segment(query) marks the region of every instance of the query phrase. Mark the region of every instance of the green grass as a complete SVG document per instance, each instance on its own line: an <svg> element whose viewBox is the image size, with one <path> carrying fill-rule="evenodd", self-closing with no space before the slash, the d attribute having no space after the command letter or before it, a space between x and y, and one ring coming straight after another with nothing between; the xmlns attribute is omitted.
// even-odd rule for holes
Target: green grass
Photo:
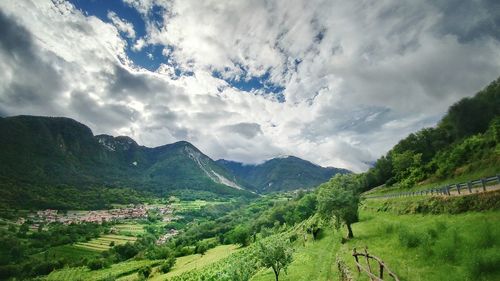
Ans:
<svg viewBox="0 0 500 281"><path fill-rule="evenodd" d="M87 242L79 242L74 244L74 247L102 252L109 249L112 242L116 245L124 244L128 242L133 242L137 239L134 237L126 236L122 235L118 235L108 234L95 239L93 239Z"/></svg>
<svg viewBox="0 0 500 281"><path fill-rule="evenodd" d="M297 245L294 255L294 260L287 270L287 275L283 271L280 275L280 280L285 281L302 281L325 280L336 280L337 276L335 264L335 258L337 250L340 246L340 237L338 233L333 233L332 229L327 229L323 234L321 239L313 242L310 236L308 238L308 242L303 246L303 239L299 238L300 242L296 243ZM274 281L275 279L274 274L271 269L261 269L250 281Z"/></svg>
<svg viewBox="0 0 500 281"><path fill-rule="evenodd" d="M96 257L100 255L100 251L93 250L88 248L78 247L71 245L63 245L48 249L47 251L43 252L34 255L32 256L42 258L46 257L52 259L58 259L62 258L64 259L73 260L83 258L92 258Z"/></svg>
<svg viewBox="0 0 500 281"><path fill-rule="evenodd" d="M166 274L157 274L153 276L150 280L155 281L162 281L189 271L202 268L206 266L214 263L232 254L239 250L239 247L236 245L223 245L215 247L209 250L202 256L199 254L191 255L177 258L176 263L170 272Z"/></svg>
<svg viewBox="0 0 500 281"><path fill-rule="evenodd" d="M379 203L371 199L360 212L360 222L353 225L355 238L341 245L341 237L346 235L345 227L335 232L327 228L322 239L314 243L308 242L304 248L301 242L295 244L294 262L288 267L288 274L281 273L280 280L284 281L307 280L321 281L338 280L335 258L337 254L345 261L355 280L370 280L364 275L358 275L352 255L353 248L362 249L367 246L370 253L383 259L390 269L397 274L401 281L410 280L500 280L500 211L471 212L455 215L446 214L436 215L398 215L390 213L374 211ZM255 281L274 281L274 275L270 269L262 269L250 280ZM376 269L376 264L372 263L372 267Z"/></svg>
<svg viewBox="0 0 500 281"><path fill-rule="evenodd" d="M153 266L158 265L161 261L140 260L138 261L129 261L115 264L108 268L92 271L85 267L66 268L64 269L54 271L47 276L46 281L59 281L70 280L74 281L85 280L93 281L102 280L108 278L113 280L122 276L128 275L133 273L145 266Z"/></svg>
<svg viewBox="0 0 500 281"><path fill-rule="evenodd" d="M370 210L362 210L361 215L361 222L354 224L353 229L355 238L342 245L339 252L356 278L354 260L351 254L354 247L360 249L367 246L370 253L383 259L392 271L396 273L402 281L407 280L500 280L500 268L496 265L500 264L500 211L493 211L480 213L472 212L456 215L396 215L388 213L376 213ZM362 275L359 280L369 280Z"/></svg>

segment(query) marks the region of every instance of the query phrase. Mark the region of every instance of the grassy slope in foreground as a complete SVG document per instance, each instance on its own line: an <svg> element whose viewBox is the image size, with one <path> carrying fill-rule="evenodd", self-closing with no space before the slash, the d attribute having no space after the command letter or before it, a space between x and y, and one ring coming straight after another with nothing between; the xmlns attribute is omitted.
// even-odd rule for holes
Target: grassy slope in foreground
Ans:
<svg viewBox="0 0 500 281"><path fill-rule="evenodd" d="M281 273L280 280L284 281L307 280L325 281L338 279L338 274L335 263L335 257L337 253L348 265L353 276L358 280L369 280L365 275L358 275L354 264L354 260L351 254L354 247L361 249L365 246L369 247L369 252L383 259L392 271L396 273L401 280L500 280L500 270L497 265L500 264L500 211L470 212L457 215L397 215L385 212L376 212L372 210L377 206L371 206L371 201L365 201L366 207L360 213L360 221L352 226L356 237L345 244L340 244L340 235L345 235L343 228L341 233L327 230L322 239L313 243L309 242L306 248L297 245L295 259L288 269L288 274ZM255 281L274 281L274 275L270 269L263 269L250 280ZM371 264L374 269L376 264Z"/></svg>
<svg viewBox="0 0 500 281"><path fill-rule="evenodd" d="M286 275L283 271L280 275L280 281L301 281L324 280L338 280L335 263L335 256L340 244L340 237L339 233L334 233L330 229L323 233L322 239L313 242L310 235L305 247L300 243L295 243L295 245L300 245L295 248L294 260L288 269ZM270 268L259 271L250 281L274 281L274 274Z"/></svg>
<svg viewBox="0 0 500 281"><path fill-rule="evenodd" d="M361 213L361 221L353 225L355 238L342 245L340 254L350 267L353 275L357 276L353 259L351 255L353 247L361 248L365 246L369 246L369 252L383 259L394 273L402 280L500 280L500 234L500 211L472 212L456 215L396 215L388 213L378 213L365 209ZM367 280L364 276L361 280Z"/></svg>

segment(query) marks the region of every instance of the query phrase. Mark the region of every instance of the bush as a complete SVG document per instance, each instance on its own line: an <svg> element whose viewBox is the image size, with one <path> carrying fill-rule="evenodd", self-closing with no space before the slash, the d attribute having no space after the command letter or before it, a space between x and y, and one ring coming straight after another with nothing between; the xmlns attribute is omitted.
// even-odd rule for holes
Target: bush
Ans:
<svg viewBox="0 0 500 281"><path fill-rule="evenodd" d="M91 270L98 270L103 268L106 267L106 264L104 260L102 259L92 259L94 260L90 260L87 264L87 267Z"/></svg>
<svg viewBox="0 0 500 281"><path fill-rule="evenodd" d="M138 275L141 277L148 278L150 275L152 271L152 270L151 266L145 266L138 270Z"/></svg>
<svg viewBox="0 0 500 281"><path fill-rule="evenodd" d="M175 264L176 260L175 257L171 256L172 257L167 258L163 264L161 264L160 269L161 272L164 273L168 273Z"/></svg>

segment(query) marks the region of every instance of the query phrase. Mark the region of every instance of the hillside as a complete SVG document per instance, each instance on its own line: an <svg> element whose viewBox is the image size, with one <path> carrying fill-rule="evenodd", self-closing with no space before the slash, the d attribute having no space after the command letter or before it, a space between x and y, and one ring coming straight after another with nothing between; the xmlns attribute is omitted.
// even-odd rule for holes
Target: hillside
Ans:
<svg viewBox="0 0 500 281"><path fill-rule="evenodd" d="M245 185L190 143L184 141L153 148L141 146L129 137L114 137L106 135L95 136L88 127L74 120L67 118L24 116L0 118L0 129L3 133L0 137L0 177L10 182L19 182L37 185L66 185L80 187L97 186L128 187L160 194L166 194L174 190L182 190L186 189L204 191L225 195L250 195L245 189Z"/></svg>
<svg viewBox="0 0 500 281"><path fill-rule="evenodd" d="M273 158L261 164L255 165L247 165L237 162L222 159L215 161L220 165L231 171L238 177L242 179L254 187L256 192L264 193L269 192L286 191L304 188L311 188L329 180L333 176L340 173L349 173L348 170L330 167L325 168L294 156L286 156L288 157Z"/></svg>
<svg viewBox="0 0 500 281"><path fill-rule="evenodd" d="M500 78L499 78L472 97L462 99L450 107L447 113L435 127L423 129L399 141L388 153L377 160L373 168L362 175L365 185L363 190L368 190L381 185L405 188L410 188L417 184L423 184L437 182L456 177L466 178L473 173L477 176L490 176L500 172L500 106Z"/></svg>

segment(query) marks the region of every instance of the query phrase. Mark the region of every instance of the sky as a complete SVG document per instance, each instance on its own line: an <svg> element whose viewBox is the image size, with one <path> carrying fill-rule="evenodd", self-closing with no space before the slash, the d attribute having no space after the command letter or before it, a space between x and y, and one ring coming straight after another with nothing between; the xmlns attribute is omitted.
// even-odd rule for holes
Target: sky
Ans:
<svg viewBox="0 0 500 281"><path fill-rule="evenodd" d="M71 117L89 126L95 134L128 135L142 145L153 147L186 139L214 159L226 159L255 164L280 155L294 155L321 165L346 168L358 172L363 171L402 138L422 128L436 125L449 106L463 97L471 96L500 76L500 1L474 0L358 0L348 1L326 0L254 0L250 1L177 0L5 0L0 2L0 117L22 114Z"/></svg>

